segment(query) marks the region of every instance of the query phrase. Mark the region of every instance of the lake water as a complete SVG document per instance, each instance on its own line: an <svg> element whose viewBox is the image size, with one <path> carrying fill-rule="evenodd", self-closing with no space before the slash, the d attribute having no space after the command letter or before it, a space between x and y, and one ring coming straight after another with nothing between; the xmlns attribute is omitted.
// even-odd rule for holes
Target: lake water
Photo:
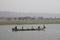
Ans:
<svg viewBox="0 0 60 40"><path fill-rule="evenodd" d="M10 30L16 26L14 25L0 25L0 40L60 40L60 24L48 24L44 25L46 26L45 32L44 30L42 31L22 31L12 32L12 30ZM36 27L40 25L42 29L43 25L42 27L43 24L33 24L31 25L17 25L19 29L20 28L23 26L25 27L23 28L31 28L31 26L34 26L34 28L38 28Z"/></svg>

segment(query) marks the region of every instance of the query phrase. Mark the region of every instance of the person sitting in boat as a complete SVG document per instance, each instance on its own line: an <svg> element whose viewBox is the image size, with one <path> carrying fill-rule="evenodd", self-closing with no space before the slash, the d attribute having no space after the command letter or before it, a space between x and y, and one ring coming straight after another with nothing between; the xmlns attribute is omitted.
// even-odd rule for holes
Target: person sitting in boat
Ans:
<svg viewBox="0 0 60 40"><path fill-rule="evenodd" d="M46 28L44 24L43 28Z"/></svg>
<svg viewBox="0 0 60 40"><path fill-rule="evenodd" d="M15 26L15 30L17 30L17 26Z"/></svg>
<svg viewBox="0 0 60 40"><path fill-rule="evenodd" d="M40 26L38 26L38 29L40 29Z"/></svg>
<svg viewBox="0 0 60 40"><path fill-rule="evenodd" d="M32 30L34 30L33 26L32 25Z"/></svg>
<svg viewBox="0 0 60 40"><path fill-rule="evenodd" d="M23 31L23 27L22 25L22 29Z"/></svg>

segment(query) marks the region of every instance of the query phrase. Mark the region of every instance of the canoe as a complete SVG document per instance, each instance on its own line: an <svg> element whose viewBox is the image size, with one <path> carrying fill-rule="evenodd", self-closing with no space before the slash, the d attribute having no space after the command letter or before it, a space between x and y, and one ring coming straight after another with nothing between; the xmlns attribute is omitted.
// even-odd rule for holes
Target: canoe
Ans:
<svg viewBox="0 0 60 40"><path fill-rule="evenodd" d="M12 28L12 31L37 31L44 30L46 28L34 29L18 29Z"/></svg>

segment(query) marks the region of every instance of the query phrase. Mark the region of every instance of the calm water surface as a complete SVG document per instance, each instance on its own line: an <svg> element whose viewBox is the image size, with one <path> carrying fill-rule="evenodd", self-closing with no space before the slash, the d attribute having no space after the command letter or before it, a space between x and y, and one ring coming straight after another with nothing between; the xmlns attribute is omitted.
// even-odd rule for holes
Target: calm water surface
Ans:
<svg viewBox="0 0 60 40"><path fill-rule="evenodd" d="M0 40L60 40L60 24L46 24L46 28L45 31L24 31L12 32L11 28L12 28L16 25L0 25ZM23 28L31 28L31 26L34 26L34 28L38 28L36 27L40 25L42 29L43 25L42 27L43 24L33 24L31 25L17 25L19 29L20 28L23 26L25 27Z"/></svg>

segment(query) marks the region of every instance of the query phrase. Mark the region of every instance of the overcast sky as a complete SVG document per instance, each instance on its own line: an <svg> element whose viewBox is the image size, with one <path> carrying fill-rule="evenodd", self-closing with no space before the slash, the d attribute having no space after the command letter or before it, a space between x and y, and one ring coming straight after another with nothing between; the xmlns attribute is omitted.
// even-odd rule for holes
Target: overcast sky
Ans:
<svg viewBox="0 0 60 40"><path fill-rule="evenodd" d="M6 11L19 12L32 13L60 13L60 0L0 0L0 11Z"/></svg>

